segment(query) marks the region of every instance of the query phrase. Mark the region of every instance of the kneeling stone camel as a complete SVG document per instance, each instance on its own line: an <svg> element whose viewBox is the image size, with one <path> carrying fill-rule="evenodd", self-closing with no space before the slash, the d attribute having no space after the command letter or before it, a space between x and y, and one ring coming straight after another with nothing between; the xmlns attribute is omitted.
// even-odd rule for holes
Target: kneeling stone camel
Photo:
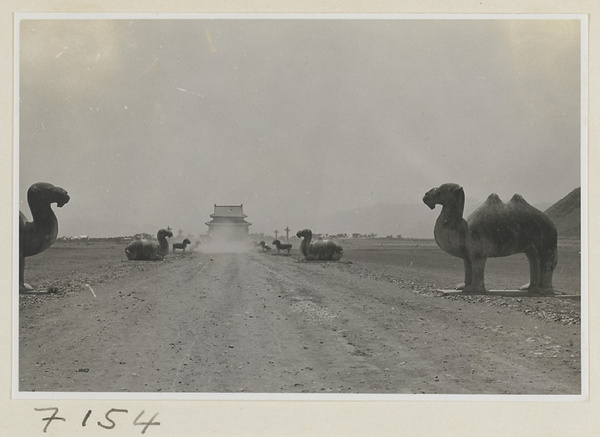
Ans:
<svg viewBox="0 0 600 437"><path fill-rule="evenodd" d="M312 231L309 229L304 229L297 232L297 238L303 238L300 245L300 250L306 261L339 261L343 255L343 249L340 244L333 240L319 240L312 242Z"/></svg>
<svg viewBox="0 0 600 437"><path fill-rule="evenodd" d="M486 201L464 221L463 214L465 199L463 188L456 184L448 183L428 191L423 198L424 203L432 209L439 204L443 206L434 228L435 239L440 248L452 255L464 259L465 282L456 287L466 293L485 293L484 274L486 260L490 257L503 257L519 253L525 253L530 265L530 282L519 289L534 293L553 293L552 276L557 263L557 232L555 226L549 217L526 202L521 195L515 194L509 202L505 203L495 194L491 194Z"/></svg>
<svg viewBox="0 0 600 437"><path fill-rule="evenodd" d="M169 245L166 238L171 238L173 235L171 231L167 229L160 229L157 234L158 243L151 240L144 239L136 240L128 244L125 250L126 255L129 260L156 261L162 261L169 251Z"/></svg>

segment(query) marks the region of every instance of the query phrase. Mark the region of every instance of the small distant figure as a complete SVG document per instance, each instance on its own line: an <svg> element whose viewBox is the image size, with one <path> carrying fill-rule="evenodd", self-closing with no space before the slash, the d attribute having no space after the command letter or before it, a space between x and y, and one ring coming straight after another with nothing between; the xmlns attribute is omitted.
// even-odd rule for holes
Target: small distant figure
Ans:
<svg viewBox="0 0 600 437"><path fill-rule="evenodd" d="M191 242L190 240L186 238L180 243L174 243L172 246L172 252L173 250L174 254L177 249L182 250L185 255L187 245L191 244Z"/></svg>
<svg viewBox="0 0 600 437"><path fill-rule="evenodd" d="M314 242L311 242L312 238L312 231L309 229L304 229L297 232L297 238L303 238L300 246L300 250L306 261L338 261L343 256L343 250L340 244L333 240L322 240L320 239Z"/></svg>
<svg viewBox="0 0 600 437"><path fill-rule="evenodd" d="M279 255L281 250L287 250L287 254L290 254L290 251L292 247L292 244L286 243L281 243L280 240L277 239L272 242L272 243L277 249L277 254Z"/></svg>
<svg viewBox="0 0 600 437"><path fill-rule="evenodd" d="M51 203L56 203L59 208L69 202L70 198L65 190L48 183L40 182L32 185L27 192L27 198L33 219L33 221L28 221L25 215L20 211L19 230L19 290L22 291L32 290L34 288L24 282L24 274L25 258L42 252L51 246L56 240L58 233L58 221L51 207Z"/></svg>
<svg viewBox="0 0 600 437"><path fill-rule="evenodd" d="M266 244L265 241L260 241L259 246L260 246L262 251L270 251L271 249L271 247Z"/></svg>

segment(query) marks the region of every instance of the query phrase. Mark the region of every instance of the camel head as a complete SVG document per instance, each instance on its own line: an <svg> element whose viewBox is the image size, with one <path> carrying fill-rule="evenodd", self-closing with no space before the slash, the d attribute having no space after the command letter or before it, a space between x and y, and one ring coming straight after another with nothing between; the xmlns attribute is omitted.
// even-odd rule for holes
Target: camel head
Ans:
<svg viewBox="0 0 600 437"><path fill-rule="evenodd" d="M305 229L298 231L296 235L299 238L303 238L301 237L308 238L312 238L312 231L309 229Z"/></svg>
<svg viewBox="0 0 600 437"><path fill-rule="evenodd" d="M168 229L160 229L157 234L158 239L162 238L160 237L169 238L173 237L173 233Z"/></svg>
<svg viewBox="0 0 600 437"><path fill-rule="evenodd" d="M423 202L431 209L434 209L436 205L449 206L457 206L463 209L465 198L463 188L457 184L451 183L447 183L428 191L423 198Z"/></svg>
<svg viewBox="0 0 600 437"><path fill-rule="evenodd" d="M65 189L44 182L40 182L32 185L29 189L27 195L29 204L41 203L49 205L55 202L60 208L70 201L70 197Z"/></svg>

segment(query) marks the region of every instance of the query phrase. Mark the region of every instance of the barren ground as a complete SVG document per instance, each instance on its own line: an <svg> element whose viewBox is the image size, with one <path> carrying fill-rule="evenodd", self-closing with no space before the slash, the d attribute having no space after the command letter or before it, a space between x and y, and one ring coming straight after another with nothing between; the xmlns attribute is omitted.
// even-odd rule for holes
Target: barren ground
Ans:
<svg viewBox="0 0 600 437"><path fill-rule="evenodd" d="M41 293L19 295L19 387L20 391L254 393L518 394L579 394L581 390L581 300L560 296L580 294L579 242L561 242L553 297L493 295L473 296L445 296L436 289L450 288L462 280L462 262L442 252L433 241L379 240L344 240L345 255L340 262L300 262L298 239L290 256L279 256L253 249L245 253L172 253L162 262L126 262L123 244L112 242L58 242L44 253L27 259L25 279ZM487 284L489 289L513 289L527 281L527 263L524 255L488 261Z"/></svg>

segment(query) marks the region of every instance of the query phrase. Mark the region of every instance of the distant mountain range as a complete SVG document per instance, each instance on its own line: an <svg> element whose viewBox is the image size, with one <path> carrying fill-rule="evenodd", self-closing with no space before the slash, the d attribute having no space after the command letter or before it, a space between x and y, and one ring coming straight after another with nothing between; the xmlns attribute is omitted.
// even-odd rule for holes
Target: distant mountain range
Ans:
<svg viewBox="0 0 600 437"><path fill-rule="evenodd" d="M581 234L581 206L581 188L576 188L572 192L544 211L552 220L556 226L559 237L580 238Z"/></svg>

